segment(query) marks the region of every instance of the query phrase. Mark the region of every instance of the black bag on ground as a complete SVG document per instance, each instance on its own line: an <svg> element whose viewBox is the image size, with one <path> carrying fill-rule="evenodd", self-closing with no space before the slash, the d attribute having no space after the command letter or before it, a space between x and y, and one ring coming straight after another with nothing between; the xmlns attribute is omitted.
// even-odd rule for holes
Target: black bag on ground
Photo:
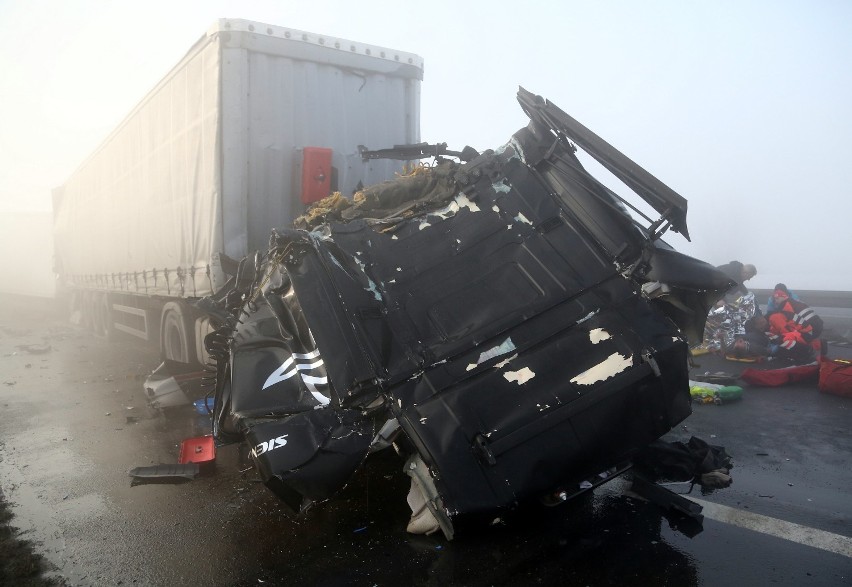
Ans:
<svg viewBox="0 0 852 587"><path fill-rule="evenodd" d="M677 441L671 442L660 440L654 442L636 456L634 460L634 468L639 472L656 480L684 481L699 480L703 474L722 469L729 470L733 467L732 460L723 447L710 445L703 440L693 436L687 443Z"/></svg>

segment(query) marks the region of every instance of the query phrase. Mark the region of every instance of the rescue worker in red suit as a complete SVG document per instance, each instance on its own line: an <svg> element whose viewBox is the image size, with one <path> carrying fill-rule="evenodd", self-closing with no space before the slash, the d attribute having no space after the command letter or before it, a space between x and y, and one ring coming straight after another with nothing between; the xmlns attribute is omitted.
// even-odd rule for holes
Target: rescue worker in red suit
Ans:
<svg viewBox="0 0 852 587"><path fill-rule="evenodd" d="M798 362L806 362L814 360L820 349L820 342L819 338L823 329L823 321L807 304L791 297L789 292L783 284L778 284L773 294L775 311L767 316L769 327L770 354L781 358L785 358Z"/></svg>

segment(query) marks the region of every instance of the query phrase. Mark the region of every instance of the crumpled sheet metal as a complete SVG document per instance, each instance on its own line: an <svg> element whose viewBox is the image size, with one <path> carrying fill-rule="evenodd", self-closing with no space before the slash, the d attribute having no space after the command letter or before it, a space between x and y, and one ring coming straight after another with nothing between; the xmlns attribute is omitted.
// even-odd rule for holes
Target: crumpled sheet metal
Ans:
<svg viewBox="0 0 852 587"><path fill-rule="evenodd" d="M708 264L685 256L648 238L613 194L584 170L570 144L534 119L503 147L461 164L449 161L365 190L349 207L334 197L301 221L312 230L279 229L275 234L253 282L221 299L243 300L229 309L234 318L217 336L230 341L217 359L214 432L220 440L246 440L266 485L296 510L334 496L366 457L377 427L396 418L405 441L400 444L430 475L418 477L429 508L449 538L457 520L484 518L558 487L614 468L690 414L686 333L702 327L707 309L728 286L728 280Z"/></svg>

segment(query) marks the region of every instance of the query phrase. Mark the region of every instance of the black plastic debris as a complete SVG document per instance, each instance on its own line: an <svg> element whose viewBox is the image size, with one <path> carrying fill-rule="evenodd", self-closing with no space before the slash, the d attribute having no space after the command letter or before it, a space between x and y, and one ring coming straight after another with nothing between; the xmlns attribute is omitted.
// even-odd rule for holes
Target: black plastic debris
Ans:
<svg viewBox="0 0 852 587"><path fill-rule="evenodd" d="M199 465L195 463L188 463L184 464L161 464L152 466L136 467L132 469L127 473L133 478L131 485L150 484L178 484L193 480L199 475L200 469Z"/></svg>
<svg viewBox="0 0 852 587"><path fill-rule="evenodd" d="M640 497L653 503L662 509L673 528L681 532L691 538L701 532L704 517L702 513L702 506L666 488L644 479L640 476L634 476L631 487L631 491Z"/></svg>
<svg viewBox="0 0 852 587"><path fill-rule="evenodd" d="M724 488L733 483L729 472L733 467L733 460L723 447L709 444L705 441L693 436L687 442L658 440L651 443L636 455L634 462L635 469L648 479L681 482L692 482L708 489Z"/></svg>

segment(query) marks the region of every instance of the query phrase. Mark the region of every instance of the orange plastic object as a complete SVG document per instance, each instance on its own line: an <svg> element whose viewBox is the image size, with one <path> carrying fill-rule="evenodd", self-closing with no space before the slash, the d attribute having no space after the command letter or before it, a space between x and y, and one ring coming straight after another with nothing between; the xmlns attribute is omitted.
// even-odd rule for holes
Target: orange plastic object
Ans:
<svg viewBox="0 0 852 587"><path fill-rule="evenodd" d="M182 441L180 450L179 459L179 464L194 463L205 463L215 460L215 445L212 435L205 436L186 439Z"/></svg>

